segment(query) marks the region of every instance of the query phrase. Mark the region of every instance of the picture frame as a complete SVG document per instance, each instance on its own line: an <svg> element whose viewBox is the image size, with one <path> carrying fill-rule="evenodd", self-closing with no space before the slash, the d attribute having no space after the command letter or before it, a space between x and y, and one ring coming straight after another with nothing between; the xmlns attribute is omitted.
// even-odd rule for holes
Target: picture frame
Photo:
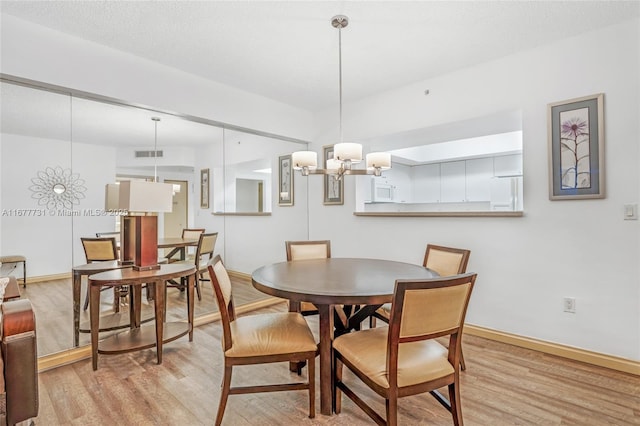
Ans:
<svg viewBox="0 0 640 426"><path fill-rule="evenodd" d="M549 200L596 199L605 197L604 176L604 93L600 93L592 95L548 104L547 112L548 136L549 185Z"/></svg>
<svg viewBox="0 0 640 426"><path fill-rule="evenodd" d="M344 205L344 179L337 180L334 175L324 175L324 205ZM327 160L333 159L334 151L334 145L328 145L323 147L323 168L327 169Z"/></svg>
<svg viewBox="0 0 640 426"><path fill-rule="evenodd" d="M278 205L281 206L294 206L294 181L292 165L292 157L289 153L289 155L280 156L278 161L279 167Z"/></svg>
<svg viewBox="0 0 640 426"><path fill-rule="evenodd" d="M209 199L210 177L210 173L208 168L206 169L201 169L200 174L200 207L203 209L209 209Z"/></svg>

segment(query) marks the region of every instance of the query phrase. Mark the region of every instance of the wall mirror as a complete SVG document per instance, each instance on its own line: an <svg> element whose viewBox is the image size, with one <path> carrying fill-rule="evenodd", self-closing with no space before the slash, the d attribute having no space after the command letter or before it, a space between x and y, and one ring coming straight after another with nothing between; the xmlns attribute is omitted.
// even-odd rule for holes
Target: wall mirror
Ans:
<svg viewBox="0 0 640 426"><path fill-rule="evenodd" d="M239 272L248 273L257 266L281 258L269 258L275 249L264 250L266 258L257 255L245 266L234 253L246 253L243 239L238 237L237 225L246 230L246 225L212 214L218 209L239 212L272 212L272 196L276 189L270 170L276 170L278 156L293 150L295 143L239 130L229 130L196 118L137 107L96 96L87 96L41 84L34 85L2 78L2 96L0 154L0 253L27 256L27 287L20 292L32 301L38 320L38 355L47 355L73 348L71 269L86 262L80 238L118 230L119 214L105 211L105 185L127 179L154 179L171 183L174 188L173 212L160 215L158 222L159 237L180 236L182 229L195 224L219 235L215 251L224 257L228 265L239 264ZM296 215L285 218L288 231L277 225L271 228L283 238L305 238L308 234L306 215ZM195 318L217 311L212 291L203 291L203 298L195 303ZM250 288L235 292L239 305L269 297ZM178 289L170 289L169 301L175 304L176 313L167 313L182 318L185 300ZM0 274L21 276L21 271L12 271L12 265L4 265ZM81 310L81 328L87 327L88 311ZM89 333L80 333L79 345L89 344ZM255 194L238 205L235 199L243 197L245 192ZM103 292L100 302L109 308L110 298ZM81 298L85 300L86 276L83 280ZM203 176L207 176L207 193L203 192ZM204 194L211 204L202 203ZM161 118L156 124L151 117Z"/></svg>
<svg viewBox="0 0 640 426"><path fill-rule="evenodd" d="M389 151L392 155L392 168L379 177L367 176L358 176L356 182L356 214L367 215L455 215L476 214L521 215L523 208L522 129L521 112L511 111L469 120L373 138L361 141L371 151Z"/></svg>

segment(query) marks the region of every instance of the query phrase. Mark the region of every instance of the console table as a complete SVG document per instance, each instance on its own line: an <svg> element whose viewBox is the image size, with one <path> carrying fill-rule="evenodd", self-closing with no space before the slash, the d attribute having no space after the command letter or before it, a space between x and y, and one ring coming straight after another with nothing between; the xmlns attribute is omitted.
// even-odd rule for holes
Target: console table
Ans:
<svg viewBox="0 0 640 426"><path fill-rule="evenodd" d="M188 334L191 342L193 338L194 284L196 270L194 265L176 264L161 265L160 269L148 271L136 271L131 268L112 270L95 274L89 276L91 345L93 370L97 369L98 354L118 354L155 347L157 348L157 363L162 364L162 345ZM131 288L130 329L98 341L100 305L100 291L103 286L119 286L128 284ZM165 294L166 280L188 277L187 290L187 309L188 321L164 323L165 313ZM141 310L141 288L144 283L155 288L154 306L155 310L155 326L148 324L141 326L140 316Z"/></svg>

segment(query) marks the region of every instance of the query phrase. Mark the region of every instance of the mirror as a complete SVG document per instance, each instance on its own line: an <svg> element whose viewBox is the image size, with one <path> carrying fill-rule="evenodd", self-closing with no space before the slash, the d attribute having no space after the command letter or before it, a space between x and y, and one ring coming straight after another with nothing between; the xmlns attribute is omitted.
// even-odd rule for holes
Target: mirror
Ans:
<svg viewBox="0 0 640 426"><path fill-rule="evenodd" d="M298 143L239 130L224 129L203 119L187 119L182 116L111 102L93 94L91 99L42 89L2 80L2 136L0 140L0 253L27 256L27 287L21 290L23 296L31 300L38 318L38 351L41 356L73 348L71 269L86 262L80 238L117 231L121 212L105 211L105 186L124 179L157 179L174 185L174 212L158 217L159 237L180 236L183 227L201 227L219 233L215 252L222 255L229 269L245 275L263 264L284 260L284 240L308 238L306 187L297 188L297 205L282 210L266 227L261 217L248 223L241 217L215 216L213 211L252 212L272 213L272 198L277 192L277 177L272 179L271 170L277 170L278 156L299 149ZM203 299L195 304L197 317L217 310L211 291L203 291ZM236 293L236 304L269 298L251 287ZM184 309L184 300L177 289L171 289L171 294L181 317ZM246 258L247 246L262 247L258 255ZM0 273L21 276L21 270L14 271L5 264ZM80 333L80 346L88 343L89 333ZM263 237L258 242L246 236L259 234ZM109 309L109 297L104 293L104 305ZM156 134L152 117L159 117ZM84 277L81 297L83 302L86 282ZM81 311L81 322L89 311Z"/></svg>
<svg viewBox="0 0 640 426"><path fill-rule="evenodd" d="M495 213L500 215L523 212L522 134L521 113L516 111L496 114L465 121L394 134L362 141L372 151L389 151L392 156L392 168L384 172L381 177L359 176L356 181L356 213L376 215L390 214L406 215Z"/></svg>

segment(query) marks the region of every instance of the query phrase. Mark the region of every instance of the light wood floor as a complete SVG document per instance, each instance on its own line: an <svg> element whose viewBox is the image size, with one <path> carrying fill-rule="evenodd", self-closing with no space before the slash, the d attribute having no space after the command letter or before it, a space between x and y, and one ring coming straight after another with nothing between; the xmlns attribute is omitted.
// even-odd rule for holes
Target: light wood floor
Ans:
<svg viewBox="0 0 640 426"><path fill-rule="evenodd" d="M99 356L99 370L93 373L90 359L40 373L40 414L34 422L38 425L212 425L216 414L221 380L221 332L219 322L197 327L192 344L183 338L165 345L162 366L155 363L155 350L146 350L125 355ZM467 371L463 373L461 387L463 416L466 425L640 425L640 377L592 366L472 336L464 336L464 347ZM227 425L368 425L373 423L347 398L343 398L343 410L340 415L326 416L317 413L315 420L307 417L307 394L302 391L230 396L223 423ZM429 395L407 397L400 401L400 425L452 425L450 414ZM234 383L252 383L295 379L283 363L256 367L241 367L234 369ZM287 309L284 303L254 313ZM317 317L307 317L312 329L317 331ZM365 391L367 401L380 401L371 391ZM353 383L354 378L345 372L345 379ZM383 404L379 402L375 406L383 413ZM362 393L364 386L356 386Z"/></svg>

